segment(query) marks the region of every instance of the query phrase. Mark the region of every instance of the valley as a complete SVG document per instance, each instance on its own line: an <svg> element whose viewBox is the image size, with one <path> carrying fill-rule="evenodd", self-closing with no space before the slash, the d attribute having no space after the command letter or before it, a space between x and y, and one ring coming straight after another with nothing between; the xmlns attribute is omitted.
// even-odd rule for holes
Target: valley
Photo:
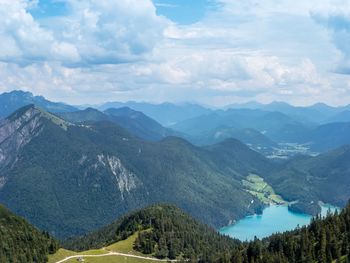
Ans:
<svg viewBox="0 0 350 263"><path fill-rule="evenodd" d="M317 153L312 143L298 142L294 143L282 142L276 137L269 139L268 134L286 129L285 125L298 126L297 122L279 114L253 110L231 110L219 114L219 120L229 121L234 115L239 128L221 127L212 132L187 135L182 129L176 130L166 127L142 113L129 108L99 110L90 108L86 109L53 113L32 104L18 109L0 122L0 202L49 235L61 240L63 247L56 251L54 246L48 262L75 262L82 256L86 262L154 262L185 259L195 255L203 257L210 263L211 257L220 257L216 246L224 246L224 251L233 250L239 240L254 240L255 236L262 239L279 232L289 231L299 226L308 226L312 217L325 210L317 204L321 201L341 207L345 206L350 195L348 170L349 146L343 146L334 150ZM205 224L199 227L191 244L203 243L190 249L181 245L176 238L189 238L185 234L175 237L164 222L173 225L172 217L198 228L196 219ZM133 213L137 209L160 203L175 204L195 219L190 219L173 207L162 206ZM215 127L207 122L208 116L195 117L199 130ZM270 122L270 130L265 130L267 124L257 124L252 128L244 128L247 122L262 120ZM210 248L212 254L202 254L202 248L208 246L208 241L217 244ZM220 236L213 228L235 239ZM151 229L161 225L165 228L155 232ZM177 224L175 228L182 233L187 232ZM159 220L157 209L165 211ZM242 142L233 137L241 138Z"/></svg>
<svg viewBox="0 0 350 263"><path fill-rule="evenodd" d="M305 1L247 0L0 0L0 263L323 263L350 263L350 0L311 0Z"/></svg>

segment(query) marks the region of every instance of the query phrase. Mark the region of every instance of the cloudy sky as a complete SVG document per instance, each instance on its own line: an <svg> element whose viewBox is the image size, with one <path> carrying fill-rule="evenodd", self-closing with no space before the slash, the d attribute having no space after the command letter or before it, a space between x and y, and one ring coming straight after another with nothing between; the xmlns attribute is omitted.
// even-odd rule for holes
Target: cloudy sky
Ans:
<svg viewBox="0 0 350 263"><path fill-rule="evenodd" d="M28 90L37 95L43 95L51 99L77 104L93 104L108 101L125 101L129 100L159 102L196 102L217 106L254 100L266 103L276 100L302 105L324 102L334 105L350 104L350 0L149 0L0 0L0 92L16 89Z"/></svg>

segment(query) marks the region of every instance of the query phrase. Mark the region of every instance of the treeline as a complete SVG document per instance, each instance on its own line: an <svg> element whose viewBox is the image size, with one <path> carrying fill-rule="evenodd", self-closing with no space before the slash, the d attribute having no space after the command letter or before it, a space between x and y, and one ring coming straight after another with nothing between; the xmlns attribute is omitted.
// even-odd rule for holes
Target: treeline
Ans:
<svg viewBox="0 0 350 263"><path fill-rule="evenodd" d="M315 217L309 226L304 227L286 233L273 235L261 241L257 239L251 242L242 244L239 248L235 249L232 253L222 255L218 262L225 263L281 263L304 263L317 262L322 263L343 262L350 263L350 204L339 213L329 215L325 218Z"/></svg>
<svg viewBox="0 0 350 263"><path fill-rule="evenodd" d="M58 247L58 243L46 232L41 232L32 226L23 219L11 213L4 207L0 204L0 262L13 263L36 263L47 262L48 255L57 251Z"/></svg>
<svg viewBox="0 0 350 263"><path fill-rule="evenodd" d="M172 259L179 258L183 258L195 260L199 258L203 260L212 255L218 257L221 251L229 251L235 247L239 242L218 234L216 231L209 227L196 221L177 208L172 206L164 206L160 207L154 207L152 213L152 217L148 217L147 213L141 212L140 217L131 224L138 224L142 221L142 229L147 229L144 231L140 231L134 245L134 249L145 254L152 254L156 257L162 259L167 258Z"/></svg>

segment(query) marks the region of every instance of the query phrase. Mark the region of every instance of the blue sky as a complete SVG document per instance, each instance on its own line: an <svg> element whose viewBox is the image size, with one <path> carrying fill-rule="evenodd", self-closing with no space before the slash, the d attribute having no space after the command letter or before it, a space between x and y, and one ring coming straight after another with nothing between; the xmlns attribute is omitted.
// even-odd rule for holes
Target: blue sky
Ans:
<svg viewBox="0 0 350 263"><path fill-rule="evenodd" d="M215 9L218 5L215 1L207 0L155 0L154 3L156 10L157 14L165 16L175 22L181 24L189 24L194 23L200 20L211 10ZM32 15L37 18L43 18L53 16L57 16L67 14L69 11L69 7L65 1L40 0L37 5L37 7L30 10Z"/></svg>
<svg viewBox="0 0 350 263"><path fill-rule="evenodd" d="M158 0L153 2L157 9L157 14L163 15L175 22L184 25L194 23L199 21L209 12L216 9L218 5L216 2L208 0L165 0Z"/></svg>
<svg viewBox="0 0 350 263"><path fill-rule="evenodd" d="M67 4L63 1L42 0L38 1L38 2L36 7L29 10L33 17L38 18L38 19L48 17L55 16L59 16L67 14L69 12L69 8Z"/></svg>
<svg viewBox="0 0 350 263"><path fill-rule="evenodd" d="M350 0L283 0L107 0L0 0L0 41L2 45L0 52L0 92L16 89L24 89L51 99L75 103L100 103L107 100L123 101L130 100L158 102L168 101L175 102L189 101L218 106L255 100L266 103L276 100L299 105L307 105L319 102L337 105L350 103L350 24Z"/></svg>

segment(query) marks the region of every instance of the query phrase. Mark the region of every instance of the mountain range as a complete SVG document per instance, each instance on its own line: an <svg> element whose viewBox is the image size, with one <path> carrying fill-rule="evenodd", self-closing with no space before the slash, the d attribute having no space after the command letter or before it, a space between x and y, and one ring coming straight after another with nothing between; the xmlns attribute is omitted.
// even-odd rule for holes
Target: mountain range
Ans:
<svg viewBox="0 0 350 263"><path fill-rule="evenodd" d="M18 109L0 122L0 202L38 227L61 239L71 236L83 234L109 223L119 216L139 207L161 202L176 204L197 219L214 227L223 226L248 214L259 212L265 205L262 200L249 193L243 183L249 175L258 175L273 187L274 191L288 201L293 201L292 209L315 214L319 211L318 200L344 206L350 193L347 187L350 183L348 179L349 169L347 162L349 155L348 147L343 145L349 142L347 134L349 123L309 124L299 122L284 113L255 109L233 109L217 111L177 123L171 127L180 131L169 129L141 112L129 108L107 109L103 112L93 108L52 113L36 105L28 105ZM323 153L317 156L296 156L286 161L276 162L251 149L252 144L259 147L276 148L282 137L287 138L298 137L298 142L307 144ZM243 143L231 137L239 138Z"/></svg>
<svg viewBox="0 0 350 263"><path fill-rule="evenodd" d="M261 110L243 109L230 109L225 111L220 110L209 114L200 116L192 119L188 119L184 121L171 126L172 129L194 136L200 137L217 129L223 126L236 129L244 129L248 128L256 130L274 141L287 142L294 142L299 140L305 132L307 132L310 126L304 124L295 120L287 115L279 112L273 112Z"/></svg>
<svg viewBox="0 0 350 263"><path fill-rule="evenodd" d="M349 111L350 105L335 107L330 106L323 103L319 103L309 106L294 106L284 102L280 102L276 101L268 104L263 104L255 102L250 102L242 104L232 104L225 107L225 109L256 109L268 111L276 111L290 116L294 119L300 122L305 123L316 123L318 124L337 121L338 116L346 115L345 113ZM346 118L341 118L345 121L350 121Z"/></svg>
<svg viewBox="0 0 350 263"><path fill-rule="evenodd" d="M116 102L106 103L100 106L78 110L81 106L72 106L62 103L52 102L41 96L35 96L29 92L17 91L0 94L0 119L4 118L19 108L29 104L34 104L50 112L58 114L63 118L73 122L105 120L114 122L126 129L132 134L147 140L159 140L168 136L176 136L184 138L197 145L205 145L219 142L228 138L236 138L247 144L253 149L269 156L274 155L275 150L281 148L278 144L283 143L293 143L302 144L309 148L310 152L323 152L334 149L349 143L346 133L350 132L347 124L349 120L349 106L333 107L320 103L306 107L297 107L281 102L275 102L268 104L262 104L254 102L229 105L225 109L217 110L207 108L199 105L186 103L182 104L173 104L169 103L157 104L134 102Z"/></svg>
<svg viewBox="0 0 350 263"><path fill-rule="evenodd" d="M149 116L160 123L165 126L169 126L189 118L193 118L211 112L211 110L207 108L197 104L186 103L180 104L166 103L156 104L141 102L108 102L102 105L94 107L104 111L104 110L112 108L117 108L128 107L133 109L137 111L140 111Z"/></svg>
<svg viewBox="0 0 350 263"><path fill-rule="evenodd" d="M54 235L60 237L81 234L106 224L115 218L137 207L157 202L167 202L176 204L200 220L215 226L222 226L249 213L253 213L263 204L243 189L240 182L250 173L266 174L271 167L264 157L253 151L239 141L231 139L209 147L197 147L178 137L169 137L159 142L149 142L134 136L121 127L111 122L95 122L76 124L64 120L33 105L28 105L9 116L0 126L0 201L12 210L21 215L40 228L48 230Z"/></svg>

